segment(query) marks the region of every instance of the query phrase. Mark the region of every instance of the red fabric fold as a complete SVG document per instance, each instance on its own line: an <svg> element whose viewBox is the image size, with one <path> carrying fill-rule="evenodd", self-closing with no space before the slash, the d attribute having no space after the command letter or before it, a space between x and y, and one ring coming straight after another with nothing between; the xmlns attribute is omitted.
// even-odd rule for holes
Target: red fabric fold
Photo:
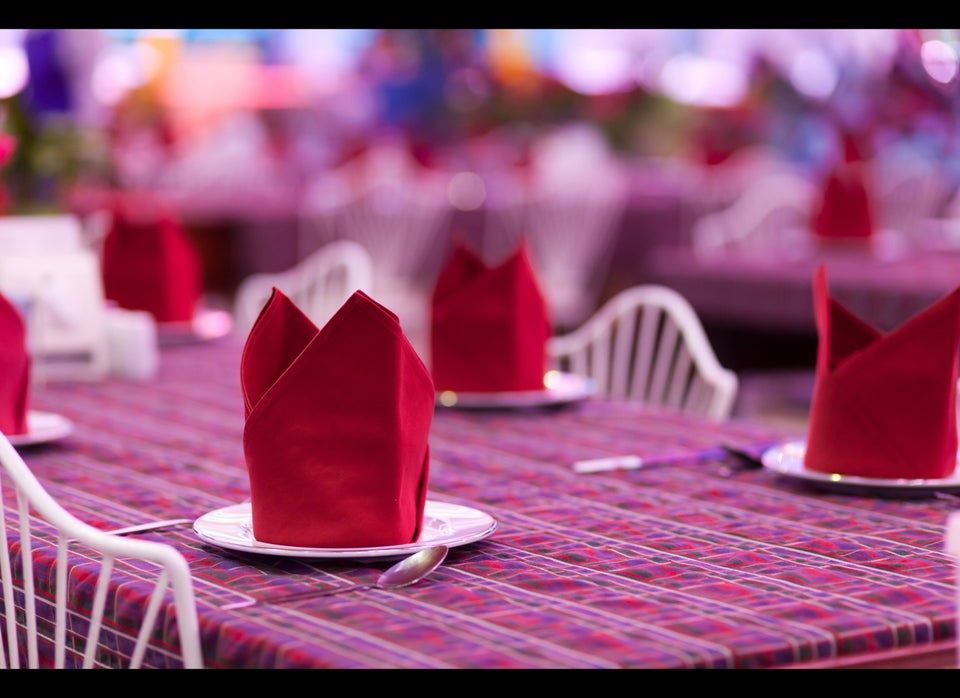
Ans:
<svg viewBox="0 0 960 698"><path fill-rule="evenodd" d="M347 548L400 545L416 541L422 530L429 471L429 433L433 416L435 392L428 370L400 328L398 316L357 290L320 330L285 294L275 288L250 332L241 357L241 383L245 408L243 447L250 481L254 536L258 541L300 547Z"/></svg>
<svg viewBox="0 0 960 698"><path fill-rule="evenodd" d="M957 403L958 355L960 348L960 287L887 334L871 327L828 295L826 268L819 266L814 279L814 302L818 339L816 374L805 458L805 467L820 472L888 479L910 478L937 479L950 476L956 468L958 444Z"/></svg>
<svg viewBox="0 0 960 698"><path fill-rule="evenodd" d="M848 134L843 138L844 159L834 167L824 181L813 215L813 231L817 237L861 240L870 238L874 231L873 201L869 186L867 165L854 138Z"/></svg>
<svg viewBox="0 0 960 698"><path fill-rule="evenodd" d="M479 257L463 245L458 245L439 276L432 297L431 338L432 376L437 389L464 392L493 392L543 390L546 365L545 345L551 333L548 311L525 247L521 245L513 255L496 267L487 267Z"/></svg>
<svg viewBox="0 0 960 698"><path fill-rule="evenodd" d="M7 435L25 434L28 430L27 419L29 398L31 361L26 344L26 326L20 311L4 296L0 294L0 431Z"/></svg>
<svg viewBox="0 0 960 698"><path fill-rule="evenodd" d="M121 206L114 211L112 225L104 241L102 268L105 296L125 309L149 311L160 322L191 322L203 291L202 267L198 250L186 230L171 214L165 213L156 218L138 219L128 215Z"/></svg>

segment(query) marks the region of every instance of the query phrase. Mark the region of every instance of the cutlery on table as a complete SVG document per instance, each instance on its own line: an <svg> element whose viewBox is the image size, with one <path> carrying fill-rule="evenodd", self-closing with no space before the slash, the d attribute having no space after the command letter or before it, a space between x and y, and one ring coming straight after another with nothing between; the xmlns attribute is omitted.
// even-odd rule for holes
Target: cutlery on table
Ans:
<svg viewBox="0 0 960 698"><path fill-rule="evenodd" d="M435 570L444 560L448 552L448 547L444 545L436 545L421 550L401 560L383 572L374 584L362 583L333 588L317 589L278 595L274 597L251 599L221 606L221 610L232 610L264 604L283 603L371 588L394 589L414 584Z"/></svg>
<svg viewBox="0 0 960 698"><path fill-rule="evenodd" d="M126 527L109 530L105 532L115 535L125 535L139 532L159 529L183 524L192 523L193 519L180 518L178 519L173 519L150 522L142 524L133 525Z"/></svg>
<svg viewBox="0 0 960 698"><path fill-rule="evenodd" d="M738 459L742 469L759 469L763 467L763 463L760 458L742 449L725 444L721 444L721 448L728 453L734 456Z"/></svg>
<svg viewBox="0 0 960 698"><path fill-rule="evenodd" d="M592 473L619 470L630 470L681 462L691 459L690 454L674 455L646 458L633 454L626 455L580 460L573 462L571 466L576 473ZM758 469L763 467L762 461L757 457L742 449L725 444L721 444L720 448L725 452L736 457L740 463L740 469ZM734 471L725 465L721 474L729 475Z"/></svg>

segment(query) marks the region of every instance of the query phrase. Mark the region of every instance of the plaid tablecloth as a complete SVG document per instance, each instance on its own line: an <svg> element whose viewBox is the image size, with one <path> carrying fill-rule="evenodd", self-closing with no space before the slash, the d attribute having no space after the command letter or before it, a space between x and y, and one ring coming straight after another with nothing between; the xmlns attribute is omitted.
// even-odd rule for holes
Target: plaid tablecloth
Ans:
<svg viewBox="0 0 960 698"><path fill-rule="evenodd" d="M590 400L575 405L524 412L437 411L431 438L430 498L478 508L497 518L500 527L487 539L451 549L445 564L422 582L395 591L371 589L305 601L225 611L222 604L285 590L373 581L392 561L296 559L230 552L201 542L187 525L141 535L174 544L190 562L198 600L205 662L211 668L596 668L771 667L816 660L863 657L888 648L920 649L954 637L954 571L943 545L944 524L955 503L938 499L897 500L823 493L763 470L742 470L717 447L723 442L758 450L798 435L736 420L720 425L619 403ZM34 390L33 408L57 412L76 421L76 432L60 442L23 450L26 459L49 490L79 517L105 528L181 516L191 518L246 499L250 494L242 453L242 401L238 380L240 344L233 339L164 348L157 381L50 384ZM108 665L127 650L125 627L140 611L135 569L124 566L108 605L107 638L99 661ZM639 470L577 475L570 467L572 460L629 453L686 460ZM92 583L85 575L82 554L76 552L72 615L81 619ZM176 666L166 649L176 641L168 618L147 661L154 666Z"/></svg>

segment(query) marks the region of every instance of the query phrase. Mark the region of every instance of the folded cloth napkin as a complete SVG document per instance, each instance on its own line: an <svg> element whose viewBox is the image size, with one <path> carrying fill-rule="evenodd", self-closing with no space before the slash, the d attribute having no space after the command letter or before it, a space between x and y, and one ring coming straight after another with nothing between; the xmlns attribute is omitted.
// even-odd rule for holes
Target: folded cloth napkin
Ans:
<svg viewBox="0 0 960 698"><path fill-rule="evenodd" d="M849 135L844 138L844 158L830 172L824 182L813 215L813 231L820 238L858 239L869 239L874 231L872 196L869 189L867 167L853 138Z"/></svg>
<svg viewBox="0 0 960 698"><path fill-rule="evenodd" d="M31 361L26 344L26 332L25 323L19 310L4 296L0 294L0 431L8 435L23 434L27 432L27 418L29 395Z"/></svg>
<svg viewBox="0 0 960 698"><path fill-rule="evenodd" d="M491 392L543 390L546 361L545 345L551 333L548 311L524 244L501 264L491 268L466 246L458 244L439 275L432 295L431 338L431 360L433 379L438 391Z"/></svg>
<svg viewBox="0 0 960 698"><path fill-rule="evenodd" d="M248 335L241 357L241 386L245 404L244 451L250 481L253 535L258 541L291 546L330 548L378 547L416 542L422 529L429 470L428 436L433 416L435 393L430 373L402 331L397 316L358 289L320 329L282 292L275 287Z"/></svg>
<svg viewBox="0 0 960 698"><path fill-rule="evenodd" d="M814 276L814 302L818 339L816 372L804 466L815 471L875 478L940 479L954 472L958 448L957 400L958 354L960 347L960 287L886 335L864 322L828 295L826 271L821 264Z"/></svg>
<svg viewBox="0 0 960 698"><path fill-rule="evenodd" d="M203 290L202 270L199 252L183 226L170 213L164 212L156 216L134 217L121 207L116 207L111 226L104 240L102 266L105 296L123 308L130 310L144 310L150 312L158 322L192 322Z"/></svg>

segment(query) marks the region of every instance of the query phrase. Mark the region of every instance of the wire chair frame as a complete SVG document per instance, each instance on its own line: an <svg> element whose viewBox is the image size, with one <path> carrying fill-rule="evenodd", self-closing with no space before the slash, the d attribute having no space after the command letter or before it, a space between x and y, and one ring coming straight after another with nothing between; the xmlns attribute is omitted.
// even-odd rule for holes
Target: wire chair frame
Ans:
<svg viewBox="0 0 960 698"><path fill-rule="evenodd" d="M577 329L567 334L553 337L547 342L547 354L554 368L566 370L595 378L600 394L613 398L658 405L682 412L699 414L718 421L730 417L739 386L738 378L734 372L721 366L694 310L680 294L664 286L645 285L624 290L609 300L592 316Z"/></svg>
<svg viewBox="0 0 960 698"><path fill-rule="evenodd" d="M98 554L100 564L84 644L82 668L93 668L104 624L104 617L111 577L118 561L133 558L157 566L156 579L138 633L128 668L141 668L162 607L171 594L176 616L180 655L184 668L203 668L198 618L190 570L185 558L173 547L166 544L117 536L93 527L70 514L49 494L5 436L0 433L0 482L5 479L13 484L16 506L14 510L4 504L4 491L0 484L0 513L4 521L0 529L0 566L6 634L0 633L0 668L19 668L24 654L27 668L40 668L38 622L41 597L36 583L35 568L46 548L48 533L53 532L56 547L53 642L55 647L54 668L66 668L68 624L73 638L82 630L82 623L68 622L68 579L72 546L81 545ZM18 626L14 573L16 560L20 560L23 631ZM13 529L19 534L18 556L12 555L8 533Z"/></svg>

